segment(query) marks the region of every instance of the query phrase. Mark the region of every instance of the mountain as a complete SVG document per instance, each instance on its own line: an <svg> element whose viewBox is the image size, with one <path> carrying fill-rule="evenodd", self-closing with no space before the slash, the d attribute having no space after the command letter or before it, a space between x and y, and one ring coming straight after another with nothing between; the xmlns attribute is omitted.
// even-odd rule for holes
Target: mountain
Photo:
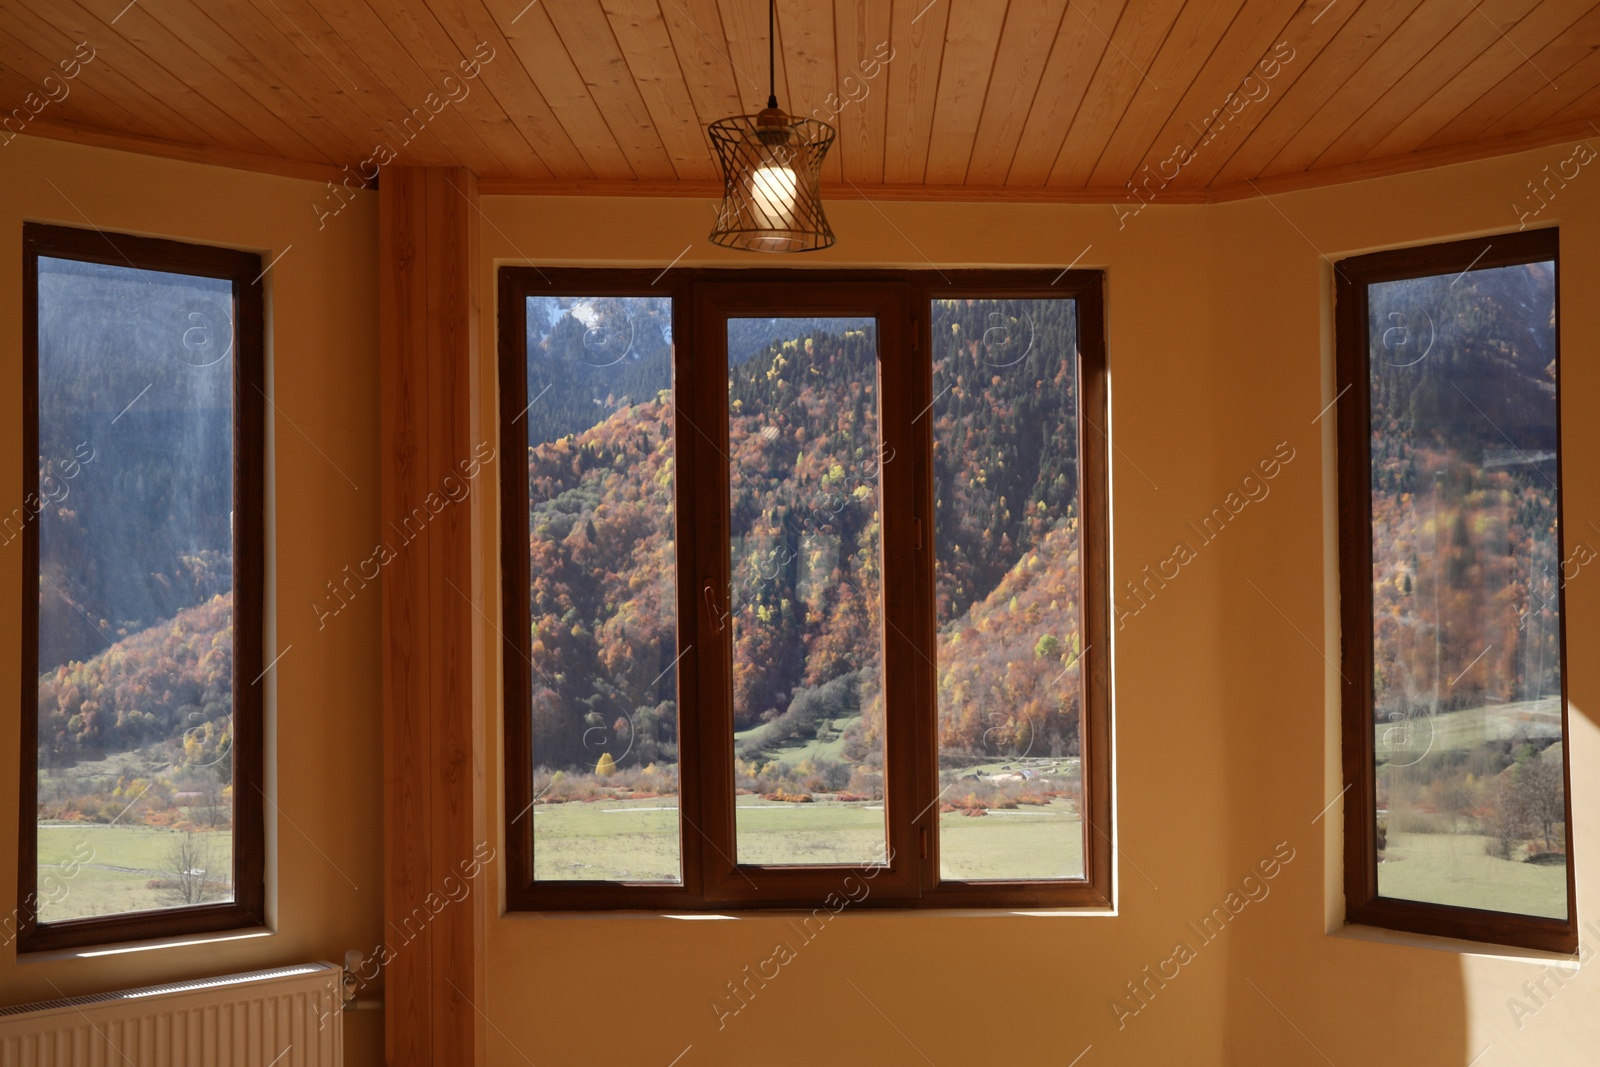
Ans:
<svg viewBox="0 0 1600 1067"><path fill-rule="evenodd" d="M167 744L187 762L214 759L227 744L231 733L233 651L233 607L231 593L182 611L170 620L117 641L98 655L59 666L40 675L38 697L40 759L53 766L154 744Z"/></svg>
<svg viewBox="0 0 1600 1067"><path fill-rule="evenodd" d="M38 665L43 669L97 655L109 644L232 589L232 362L228 345L231 294L228 282L45 258L40 265L39 470L44 506L38 518L41 573Z"/></svg>
<svg viewBox="0 0 1600 1067"><path fill-rule="evenodd" d="M1070 302L958 301L935 307L935 425L942 735L947 746L969 752L1077 751L1078 562L1075 325ZM732 627L735 729L758 732L744 747L804 738L844 721L838 752L844 761L876 761L882 717L880 465L897 461L878 449L876 348L865 321L752 320L787 334L729 368L732 591L725 620ZM529 457L534 746L540 763L592 768L601 750L646 762L675 758L675 645L671 490L673 410L664 351L614 366L610 380L581 367L572 375L599 421L569 437L534 431ZM529 365L589 363L594 330L548 324Z"/></svg>
<svg viewBox="0 0 1600 1067"><path fill-rule="evenodd" d="M1422 278L1372 286L1372 491L1376 714L1379 722L1427 709L1446 710L1531 699L1559 691L1558 587L1562 579L1556 505L1556 351L1550 263L1474 271L1456 278Z"/></svg>
<svg viewBox="0 0 1600 1067"><path fill-rule="evenodd" d="M530 301L528 472L533 740L539 763L588 770L605 751L620 763L676 762L676 548L673 538L674 434L693 433L671 400L671 331L661 301L553 301ZM740 319L741 343L760 344L729 369L732 587L725 609L734 645L735 723L749 752L828 736L832 759L877 766L883 718L880 468L905 459L879 450L877 354L869 322L852 320ZM934 402L938 631L940 735L948 754L1076 754L1079 574L1075 329L1071 302L949 301L935 305ZM204 591L226 574L226 557L158 540L138 580L188 567L195 575L172 614L122 635L103 627L91 655L76 655L40 676L41 744L52 760L167 741L209 723L217 734L229 708L231 597ZM70 583L84 601L105 583Z"/></svg>

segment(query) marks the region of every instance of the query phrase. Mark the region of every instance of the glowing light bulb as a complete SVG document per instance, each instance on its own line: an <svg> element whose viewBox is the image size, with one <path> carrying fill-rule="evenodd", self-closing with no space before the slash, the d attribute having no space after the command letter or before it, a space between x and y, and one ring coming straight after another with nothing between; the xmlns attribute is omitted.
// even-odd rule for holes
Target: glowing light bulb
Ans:
<svg viewBox="0 0 1600 1067"><path fill-rule="evenodd" d="M790 167L775 163L767 163L758 167L751 175L750 188L752 204L761 217L761 222L770 227L779 228L793 227L796 201L798 197L798 180L795 171Z"/></svg>

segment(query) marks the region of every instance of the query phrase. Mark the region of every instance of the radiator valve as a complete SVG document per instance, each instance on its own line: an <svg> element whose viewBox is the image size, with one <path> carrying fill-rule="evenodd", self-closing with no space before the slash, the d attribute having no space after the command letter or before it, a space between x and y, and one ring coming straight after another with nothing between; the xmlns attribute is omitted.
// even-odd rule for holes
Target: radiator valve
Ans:
<svg viewBox="0 0 1600 1067"><path fill-rule="evenodd" d="M345 1010L353 1009L359 986L358 970L364 961L364 953L358 949L350 949L344 955L342 978L343 1006Z"/></svg>

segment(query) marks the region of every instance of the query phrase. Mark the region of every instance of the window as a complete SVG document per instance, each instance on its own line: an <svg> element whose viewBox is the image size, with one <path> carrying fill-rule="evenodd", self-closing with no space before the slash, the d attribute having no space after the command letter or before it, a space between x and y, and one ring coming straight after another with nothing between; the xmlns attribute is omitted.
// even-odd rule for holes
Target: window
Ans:
<svg viewBox="0 0 1600 1067"><path fill-rule="evenodd" d="M262 922L264 892L261 772L263 380L261 262L255 254L28 223L24 231L24 505L0 518L3 544L17 543L36 593L25 596L24 683L22 794L18 942L25 951L234 928Z"/></svg>
<svg viewBox="0 0 1600 1067"><path fill-rule="evenodd" d="M1543 230L1363 256L1339 264L1337 300L1339 405L1343 642L1347 917L1349 922L1566 952L1577 949L1568 795L1563 589L1587 546L1562 554L1556 230Z"/></svg>
<svg viewBox="0 0 1600 1067"><path fill-rule="evenodd" d="M617 271L500 269L501 427L506 462L502 474L507 853L513 906L522 909L1106 905L1112 897L1105 506L1105 394L1100 276L1096 272L931 272Z"/></svg>

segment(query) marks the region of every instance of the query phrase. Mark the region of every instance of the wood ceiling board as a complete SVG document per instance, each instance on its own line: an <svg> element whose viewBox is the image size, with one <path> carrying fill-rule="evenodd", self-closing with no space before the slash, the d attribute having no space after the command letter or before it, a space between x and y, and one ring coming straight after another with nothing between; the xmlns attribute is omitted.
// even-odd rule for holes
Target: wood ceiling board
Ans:
<svg viewBox="0 0 1600 1067"><path fill-rule="evenodd" d="M1270 49L1271 62L1263 72L1258 62L1257 71L1266 87L1265 96L1242 107L1235 114L1233 103L1221 104L1239 84L1224 92L1218 102L1204 108L1200 120L1185 119L1199 128L1190 130L1192 136L1199 136L1190 159L1183 169L1184 184L1212 187L1216 176L1257 130L1272 110L1282 104L1295 84L1310 71L1313 57L1338 38L1346 23L1357 16L1360 4L1340 1L1317 7L1307 4L1297 9Z"/></svg>
<svg viewBox="0 0 1600 1067"><path fill-rule="evenodd" d="M575 64L636 178L670 178L678 175L657 130L604 10L596 0L543 4Z"/></svg>
<svg viewBox="0 0 1600 1067"><path fill-rule="evenodd" d="M792 92L788 81L784 40L784 26L781 22L776 25L776 47L772 68L776 76L769 79L769 21L767 0L718 0L717 6L731 61L739 77L737 84L742 101L741 114L754 114L766 106L770 82L774 82L779 105L787 110L791 108Z"/></svg>
<svg viewBox="0 0 1600 1067"><path fill-rule="evenodd" d="M1078 189L1041 187L903 184L862 185L824 183L822 189L824 201L1023 203L1079 204L1105 205L1127 196L1123 188ZM547 182L515 178L491 178L480 181L480 191L485 195L584 197L637 197L718 199L721 194L721 182L576 180ZM1171 203L1202 204L1212 200L1208 190L1175 190Z"/></svg>
<svg viewBox="0 0 1600 1067"><path fill-rule="evenodd" d="M1595 136L1600 136L1600 87L1599 85L1565 107L1552 118L1552 125L1558 126L1576 122L1587 123ZM1586 138L1591 135L1583 132L1582 137Z"/></svg>
<svg viewBox="0 0 1600 1067"><path fill-rule="evenodd" d="M1174 121L1200 125L1252 71L1261 50L1250 47L1264 17L1270 18L1269 30L1280 28L1284 18L1267 3L1257 4L1239 35L1232 32L1240 24L1245 0L1226 0L1202 5L1185 5L1149 69L1149 79L1141 79L1131 102L1097 154L1064 161L1056 174L1068 183L1086 186L1124 184L1135 177L1145 157L1160 147L1154 158L1163 162L1173 146L1157 139ZM1222 67L1224 88L1211 99L1193 99L1202 75Z"/></svg>
<svg viewBox="0 0 1600 1067"><path fill-rule="evenodd" d="M1197 186L1190 165L1201 153L1214 154L1235 148L1256 114L1235 125L1229 113L1230 94L1243 94L1246 100L1254 90L1245 90L1245 78L1251 75L1266 88L1264 98L1250 103L1246 109L1265 103L1276 91L1286 69L1277 57L1292 53L1279 49L1306 19L1296 20L1303 9L1295 6L1286 12L1284 0L1248 0L1198 75L1193 80L1156 137L1143 147L1134 129L1121 125L1090 176L1090 186L1106 186L1165 172L1169 160L1180 169L1170 178L1174 188ZM1209 131L1215 131L1210 144L1204 140Z"/></svg>
<svg viewBox="0 0 1600 1067"><path fill-rule="evenodd" d="M1324 100L1320 108L1293 134L1261 171L1263 175L1308 169L1341 135L1347 131L1409 71L1438 58L1436 47L1468 19L1482 22L1459 0L1425 0Z"/></svg>
<svg viewBox="0 0 1600 1067"><path fill-rule="evenodd" d="M398 119L409 105L391 91L328 23L303 0L207 0L207 14L227 29L231 37L274 75L303 97L316 103L315 113L346 133L348 155L338 162L356 165L369 155L377 138L393 139L382 129L386 119ZM435 154L439 162L452 162L457 158L449 152ZM420 92L414 102L421 104Z"/></svg>
<svg viewBox="0 0 1600 1067"><path fill-rule="evenodd" d="M153 36L144 51L176 46L188 49L195 56L195 65L186 69L191 73L205 63L217 76L196 84L204 85L209 96L232 114L246 116L256 129L268 131L277 153L286 157L342 163L348 160L351 135L330 124L283 79L276 77L251 51L245 48L195 4L182 0L164 0L162 4L137 6L123 15L118 27L136 44L142 44L138 35L145 26ZM156 40L153 35L158 28L165 40Z"/></svg>
<svg viewBox="0 0 1600 1067"><path fill-rule="evenodd" d="M996 54L994 67L963 180L980 185L1002 185L1006 180L1029 115L1057 49L1069 49L1061 34L1070 9L1053 0L1011 0Z"/></svg>
<svg viewBox="0 0 1600 1067"><path fill-rule="evenodd" d="M824 3L814 0L785 0L776 6L780 40L784 43L786 73L790 96L780 104L793 116L811 117L813 111L821 108L830 93L836 92L839 84L835 53L836 42L832 2ZM842 173L843 144L837 139L825 158L822 174L826 180L838 181Z"/></svg>
<svg viewBox="0 0 1600 1067"><path fill-rule="evenodd" d="M1110 46L1104 54L1058 154L1046 183L1051 186L1082 185L1085 160L1091 168L1137 93L1147 84L1159 91L1177 94L1178 88L1170 84L1164 89L1149 78L1149 71L1184 8L1183 0L1149 0L1127 7L1109 35Z"/></svg>
<svg viewBox="0 0 1600 1067"><path fill-rule="evenodd" d="M425 145L434 142L475 172L516 168L534 152L484 85L470 86L463 79L462 62L471 63L482 40L447 0L435 0L427 4L376 0L382 11L371 1L343 0L329 6L336 18L348 12L358 29L347 30L337 24L318 21L304 30L330 42L319 50L344 67L362 61L375 79L383 79L404 110L425 126L404 145L392 143L403 166L423 161L411 153L426 151ZM467 91L457 101L451 101L444 79L455 78ZM275 6L309 5L313 0L253 0ZM488 66L511 58L504 52L494 50ZM402 120L397 116L386 119L392 131ZM427 105L430 96L442 105L436 109Z"/></svg>
<svg viewBox="0 0 1600 1067"><path fill-rule="evenodd" d="M714 0L659 0L661 12L674 46L682 72L700 124L704 126L725 117L744 113L745 108L722 27L720 15ZM746 85L747 92L760 92L760 85Z"/></svg>
<svg viewBox="0 0 1600 1067"><path fill-rule="evenodd" d="M1381 158L1417 149L1475 102L1490 94L1501 81L1526 61L1523 50L1532 56L1577 23L1592 19L1600 27L1600 8L1574 18L1571 0L1544 0L1505 34L1497 34L1495 41L1463 70L1391 129L1367 152L1365 158Z"/></svg>
<svg viewBox="0 0 1600 1067"><path fill-rule="evenodd" d="M1537 0L1481 0L1482 18L1474 14L1462 20L1426 57L1403 71L1332 144L1313 161L1312 166L1333 166L1365 158L1389 133L1464 71L1502 36L1489 19L1504 23L1517 23L1537 6Z"/></svg>
<svg viewBox="0 0 1600 1067"><path fill-rule="evenodd" d="M146 47L150 34L139 32L141 26L161 37L167 36L157 23L102 0L97 5L99 12L76 0L58 0L43 11L41 17L74 39L86 41L100 53L99 41L106 43L105 56L117 69L178 112L199 130L231 148L266 154L281 153L281 147L264 139L249 121L220 106L212 91L216 75L198 67L181 43L174 49L169 41L166 53ZM114 29L110 24L113 19L119 23Z"/></svg>
<svg viewBox="0 0 1600 1067"><path fill-rule="evenodd" d="M1044 186L1096 71L1116 55L1098 28L1116 25L1128 0L1073 0L1066 12L1034 98L1025 119L1004 179L1006 186ZM975 153L984 168L978 173L990 174L984 147L985 131L981 129Z"/></svg>
<svg viewBox="0 0 1600 1067"><path fill-rule="evenodd" d="M349 145L339 163L355 170L383 143L399 152L398 162L452 165L483 151L481 139L432 119L424 106L421 137L407 145L401 124L437 85L427 85L413 62L361 2L338 9L345 26L331 25L303 0L212 0L229 32L273 73L317 101L319 112L349 134ZM350 39L362 41L363 53L350 50Z"/></svg>
<svg viewBox="0 0 1600 1067"><path fill-rule="evenodd" d="M470 61L475 61L481 44L489 46L493 60L479 63L477 80L467 79L458 59L453 75L467 94L487 93L484 109L499 113L517 134L513 139L507 130L504 153L514 154L515 173L550 175L561 173L589 174L586 163L517 56L500 21L481 0L439 0L433 4L436 16L457 51L465 51ZM515 21L518 12L508 10L506 19Z"/></svg>
<svg viewBox="0 0 1600 1067"><path fill-rule="evenodd" d="M80 43L88 41L95 54L94 62L84 66L78 81L93 73L96 77L95 84L120 100L125 100L144 120L143 125L156 136L202 144L215 135L206 132L203 116L198 123L193 113L194 94L185 87L172 88L177 81L163 68L147 60L136 48L122 41L101 22L78 9L68 10L52 6L44 16L29 8L12 3L2 9L7 31L21 44L50 63L71 57ZM203 113L211 110L201 102ZM169 101L169 94L180 99Z"/></svg>
<svg viewBox="0 0 1600 1067"><path fill-rule="evenodd" d="M540 2L522 11L514 26L506 26L506 40L581 157L590 176L634 178L633 170L548 17L545 3ZM557 178L585 177L589 175L563 173L547 160Z"/></svg>
<svg viewBox="0 0 1600 1067"><path fill-rule="evenodd" d="M78 78L65 81L67 96L64 100L50 102L41 113L45 121L55 120L76 125L126 130L148 136L155 136L143 116L128 109L126 98L103 89L95 80L86 80L83 73L89 68L80 65ZM7 100L12 102L12 108L28 111L23 102L29 92L37 92L42 100L47 97L41 82L53 72L58 80L65 77L58 60L48 59L14 37L4 25L0 23L0 64L9 69ZM21 83L14 92L9 89L11 78ZM41 120L36 118L28 121L30 127ZM8 111L0 114L0 118L13 113ZM17 132L14 124L11 132Z"/></svg>
<svg viewBox="0 0 1600 1067"><path fill-rule="evenodd" d="M837 42L836 67L839 74L838 103L830 106L826 101L820 113L837 129L841 148L842 177L852 182L874 184L882 183L888 103L888 67L894 54L891 33L893 0L835 0L834 21Z"/></svg>
<svg viewBox="0 0 1600 1067"><path fill-rule="evenodd" d="M1283 68L1264 112L1259 113L1231 154L1216 153L1193 164L1195 180L1218 185L1260 177L1273 156L1317 114L1326 100L1346 82L1419 5L1420 0L1368 0L1356 7L1348 0L1340 0L1319 13L1315 25L1306 17L1306 37L1291 34L1286 38L1295 50L1295 58Z"/></svg>
<svg viewBox="0 0 1600 1067"><path fill-rule="evenodd" d="M1276 37L1297 51L1248 110L1221 121L1161 195L1168 199L1189 186L1215 191L1305 170L1313 183L1340 181L1363 161L1376 172L1411 166L1401 157L1458 146L1483 154L1589 116L1600 81L1600 5L1594 0L1077 0L1055 7L1055 0L782 0L777 34L779 99L792 113L829 119L839 134L823 170L827 184L891 190L922 182L944 199L952 187L1077 190L1093 198L1126 182L1206 123ZM0 0L0 59L16 70L0 80L19 100L85 37L98 49L67 97L39 117L64 139L87 143L97 127L115 147L149 142L154 155L205 157L279 173L321 173L327 164L354 164L383 142L403 165L463 165L485 176L547 181L711 181L717 174L703 131L710 120L757 111L764 102L768 38L765 0L138 0ZM457 66L481 41L497 55L469 81ZM446 77L471 91L443 107Z"/></svg>
<svg viewBox="0 0 1600 1067"><path fill-rule="evenodd" d="M669 30L656 0L603 0L606 14L678 179L714 178L717 170L703 125L691 98Z"/></svg>
<svg viewBox="0 0 1600 1067"><path fill-rule="evenodd" d="M894 183L920 182L925 174L929 133L932 127L946 27L950 9L947 0L898 0L893 4L890 41L896 52L887 69L887 110L885 127L883 181Z"/></svg>
<svg viewBox="0 0 1600 1067"><path fill-rule="evenodd" d="M950 6L924 179L929 184L959 184L964 180L996 60L997 50L1009 12L1005 0L940 0Z"/></svg>
<svg viewBox="0 0 1600 1067"><path fill-rule="evenodd" d="M1229 202L1314 188L1324 188L1341 184L1415 172L1472 161L1513 154L1540 147L1562 145L1594 129L1585 120L1581 120L1497 138L1485 138L1475 142L1446 145L1382 159L1360 161L1322 170L1302 171L1208 188L1205 192L1207 203Z"/></svg>
<svg viewBox="0 0 1600 1067"><path fill-rule="evenodd" d="M410 106L396 89L395 57L391 55L375 63L381 76L365 62L365 55L382 56L384 46L396 47L381 26L375 27L379 37L365 42L362 56L352 52L339 28L323 21L316 11L287 0L209 0L219 22L229 28L230 35L271 73L317 104L318 113L348 135L347 156L338 162L356 167L371 155L379 142L391 144L404 155L409 151L411 161L446 165L460 162L453 147L425 136L413 145L402 147L404 136L386 127L386 122L400 122ZM339 17L349 20L356 11L370 21L373 17L359 2L339 12ZM400 86L420 106L426 91L413 86ZM369 23L347 23L345 29L353 32L373 29Z"/></svg>
<svg viewBox="0 0 1600 1067"><path fill-rule="evenodd" d="M1497 122L1535 94L1547 90L1577 63L1593 52L1600 27L1592 11L1536 52L1520 41L1515 31L1508 35L1516 48L1517 63L1492 89L1474 101L1420 145L1427 149L1450 143L1476 141L1486 136Z"/></svg>
<svg viewBox="0 0 1600 1067"><path fill-rule="evenodd" d="M1563 110L1586 95L1595 85L1600 73L1600 50L1595 50L1559 76L1555 88L1548 85L1534 93L1488 129L1488 137L1500 136L1524 129L1550 125Z"/></svg>

